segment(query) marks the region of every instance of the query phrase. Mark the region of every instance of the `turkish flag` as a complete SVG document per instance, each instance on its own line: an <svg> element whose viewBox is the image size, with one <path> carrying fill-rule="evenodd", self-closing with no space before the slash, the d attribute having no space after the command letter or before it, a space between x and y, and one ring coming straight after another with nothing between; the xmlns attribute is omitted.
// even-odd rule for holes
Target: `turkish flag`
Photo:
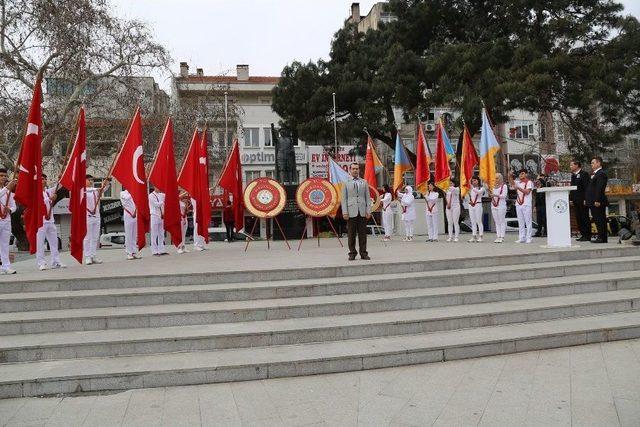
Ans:
<svg viewBox="0 0 640 427"><path fill-rule="evenodd" d="M33 95L29 111L25 134L19 155L17 167L18 173L18 179L15 191L15 200L25 207L24 217L25 229L30 247L30 253L35 254L37 247L36 233L43 224L43 216L46 210L44 203L41 173L42 175L42 155L41 151L42 137L42 124L41 105L42 99L41 78L39 74L35 82Z"/></svg>
<svg viewBox="0 0 640 427"><path fill-rule="evenodd" d="M71 254L78 262L82 263L83 253L83 241L87 232L86 199L85 195L86 175L86 134L85 113L83 108L81 107L79 112L77 124L77 134L71 154L60 179L60 185L68 189L70 193L71 229L70 234Z"/></svg>
<svg viewBox="0 0 640 427"><path fill-rule="evenodd" d="M171 235L173 244L177 247L182 243L181 222L181 214L179 202L179 194L174 153L174 143L173 126L171 118L168 118L155 158L149 173L149 181L160 191L165 194L164 213L164 227Z"/></svg>
<svg viewBox="0 0 640 427"><path fill-rule="evenodd" d="M182 166L178 179L178 184L187 191L192 198L196 201L196 218L198 227L197 233L204 238L207 243L209 242L209 234L208 229L211 216L211 202L209 190L208 171L208 159L206 137L206 130L200 133L196 130L193 135L192 140Z"/></svg>
<svg viewBox="0 0 640 427"><path fill-rule="evenodd" d="M238 141L236 138L231 152L224 167L217 185L233 195L233 203L235 226L237 233L244 228L244 206L243 199L242 176L242 171Z"/></svg>
<svg viewBox="0 0 640 427"><path fill-rule="evenodd" d="M120 151L117 155L112 172L112 176L118 180L130 193L136 206L137 214L137 245L140 250L146 245L145 233L149 231L150 217L148 198L143 156L143 146L141 116L139 106L136 111Z"/></svg>

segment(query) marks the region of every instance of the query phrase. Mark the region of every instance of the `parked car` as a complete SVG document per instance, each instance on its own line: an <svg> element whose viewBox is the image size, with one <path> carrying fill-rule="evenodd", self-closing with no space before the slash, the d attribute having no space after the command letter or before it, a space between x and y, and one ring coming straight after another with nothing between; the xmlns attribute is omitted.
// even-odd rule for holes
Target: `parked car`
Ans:
<svg viewBox="0 0 640 427"><path fill-rule="evenodd" d="M222 242L226 241L226 228L222 227L209 227L209 242ZM249 239L254 240L262 240L259 236L255 235L251 237L243 231L234 233L234 239L237 241L246 241Z"/></svg>
<svg viewBox="0 0 640 427"><path fill-rule="evenodd" d="M125 242L125 232L111 232L109 233L105 233L100 236L99 247L102 248L124 248Z"/></svg>

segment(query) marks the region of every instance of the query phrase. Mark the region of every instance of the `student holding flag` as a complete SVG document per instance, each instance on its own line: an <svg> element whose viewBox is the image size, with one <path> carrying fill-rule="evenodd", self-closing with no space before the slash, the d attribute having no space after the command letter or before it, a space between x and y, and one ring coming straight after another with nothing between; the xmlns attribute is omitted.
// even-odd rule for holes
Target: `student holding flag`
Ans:
<svg viewBox="0 0 640 427"><path fill-rule="evenodd" d="M445 211L448 227L448 237L447 242L459 242L459 237L460 227L459 222L461 209L460 200L460 189L456 180L452 180L450 185L445 194Z"/></svg>
<svg viewBox="0 0 640 427"><path fill-rule="evenodd" d="M495 184L492 188L491 210L496 229L496 238L494 243L503 243L504 241L506 230L506 210L507 212L506 200L508 196L508 189L504 181L502 174L497 173L495 177Z"/></svg>
<svg viewBox="0 0 640 427"><path fill-rule="evenodd" d="M391 240L391 237L393 233L394 221L394 213L392 208L393 198L392 190L388 185L384 185L384 194L382 198L382 221L385 233L383 240L387 241Z"/></svg>
<svg viewBox="0 0 640 427"><path fill-rule="evenodd" d="M519 178L517 179L510 175L511 186L517 191L516 200L516 211L519 229L519 237L516 243L532 243L532 199L533 183L528 179L527 170L523 169L519 171Z"/></svg>

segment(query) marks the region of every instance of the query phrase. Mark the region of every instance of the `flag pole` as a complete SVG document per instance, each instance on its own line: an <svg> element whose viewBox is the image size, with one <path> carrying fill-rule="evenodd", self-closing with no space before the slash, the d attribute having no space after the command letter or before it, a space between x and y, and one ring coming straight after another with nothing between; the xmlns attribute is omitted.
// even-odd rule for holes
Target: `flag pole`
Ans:
<svg viewBox="0 0 640 427"><path fill-rule="evenodd" d="M161 136L153 159L148 171L147 172L147 179L149 179L150 175L154 168L157 161L160 150L163 142L167 133L171 117L169 116L168 115L166 124L163 132Z"/></svg>
<svg viewBox="0 0 640 427"><path fill-rule="evenodd" d="M332 93L333 105L333 111L334 131L334 140L335 152L335 156L337 156L338 152L337 131L336 107L336 93L334 92Z"/></svg>
<svg viewBox="0 0 640 427"><path fill-rule="evenodd" d="M77 113L75 117L75 121L74 130L71 135L69 143L67 144L66 151L60 172L57 179L56 190L57 190L59 186L59 182L64 172L68 166L69 157L72 148L75 144L79 128L78 123L80 114L80 110L84 107L81 106Z"/></svg>

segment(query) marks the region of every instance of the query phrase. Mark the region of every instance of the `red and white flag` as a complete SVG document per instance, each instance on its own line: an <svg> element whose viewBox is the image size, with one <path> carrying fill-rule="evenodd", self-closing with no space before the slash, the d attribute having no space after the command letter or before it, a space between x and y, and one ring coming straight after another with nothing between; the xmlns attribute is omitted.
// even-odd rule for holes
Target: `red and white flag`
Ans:
<svg viewBox="0 0 640 427"><path fill-rule="evenodd" d="M37 247L37 241L36 237L37 231L43 224L43 216L46 211L44 201L41 174L42 170L42 155L41 151L42 137L42 126L41 103L42 99L41 78L39 74L35 82L33 95L29 111L25 134L17 163L18 179L15 191L15 200L25 207L24 217L25 229L30 247L30 253L35 254Z"/></svg>
<svg viewBox="0 0 640 427"><path fill-rule="evenodd" d="M142 250L146 243L145 234L149 231L150 221L150 217L147 188L143 156L143 150L142 127L140 109L137 108L130 126L120 151L117 155L112 172L112 176L118 180L130 193L136 206L137 214L137 247Z"/></svg>
<svg viewBox="0 0 640 427"><path fill-rule="evenodd" d="M85 195L86 187L86 135L85 112L81 106L78 117L76 138L68 161L62 174L60 180L60 185L68 189L70 193L70 199L71 223L70 238L71 254L78 262L82 263L83 257L83 242L87 232L86 199Z"/></svg>
<svg viewBox="0 0 640 427"><path fill-rule="evenodd" d="M233 195L233 205L235 225L237 233L244 228L244 209L243 196L242 171L238 141L236 138L231 152L224 167L217 185Z"/></svg>
<svg viewBox="0 0 640 427"><path fill-rule="evenodd" d="M178 183L196 202L196 207L197 233L204 238L208 244L209 239L209 234L208 229L211 216L211 201L209 189L208 166L208 158L206 138L206 130L200 133L196 130L193 135L192 140L180 171L178 178Z"/></svg>
<svg viewBox="0 0 640 427"><path fill-rule="evenodd" d="M164 211L164 227L171 235L173 244L178 248L182 242L181 223L181 214L179 202L179 194L174 153L174 141L172 120L169 117L149 173L149 181L160 191L165 194Z"/></svg>

